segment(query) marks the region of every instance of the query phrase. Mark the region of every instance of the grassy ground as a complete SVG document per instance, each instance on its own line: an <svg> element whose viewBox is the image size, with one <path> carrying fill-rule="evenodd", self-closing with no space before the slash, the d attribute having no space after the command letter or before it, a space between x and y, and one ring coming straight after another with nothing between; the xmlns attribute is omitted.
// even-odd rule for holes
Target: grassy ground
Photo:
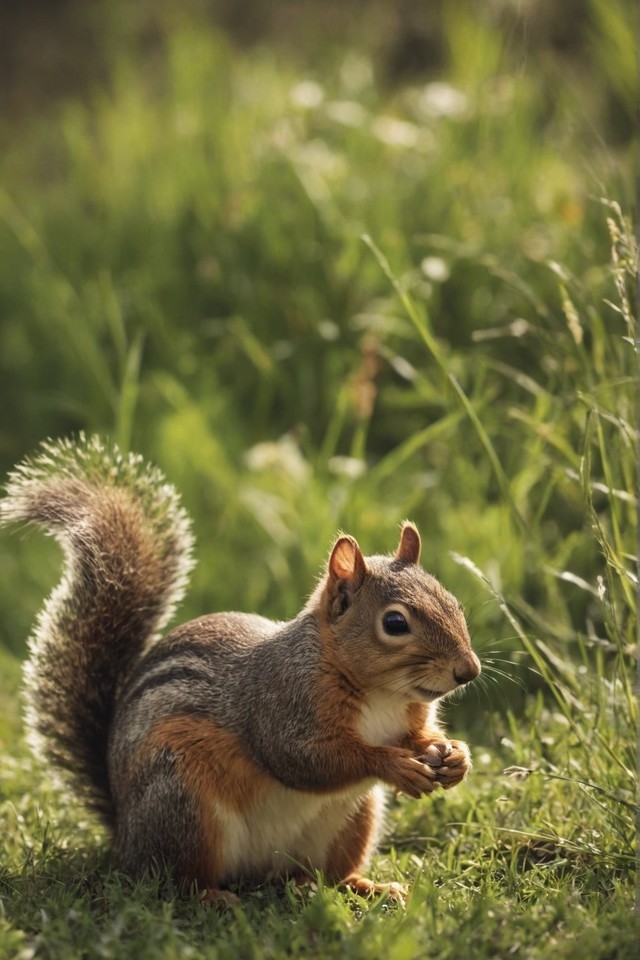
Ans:
<svg viewBox="0 0 640 960"><path fill-rule="evenodd" d="M160 880L134 886L110 869L105 837L53 785L22 744L17 690L25 635L42 598L55 581L60 557L41 538L3 535L0 544L0 957L413 957L623 958L634 955L636 562L634 289L637 253L628 217L633 50L623 4L590 0L581 58L566 61L468 3L442 17L444 62L438 75L384 85L368 46L332 47L324 60L262 47L241 54L196 20L160 19L152 52L131 40L122 24L103 86L2 134L0 210L0 461L6 470L44 437L82 429L106 433L158 463L182 492L197 531L199 565L181 619L213 609L246 609L281 618L297 612L339 527L356 535L367 553L392 549L403 517L416 519L425 540L424 563L462 599L484 667L483 680L445 711L448 728L471 743L476 767L462 788L424 801L390 800L388 833L372 872L413 884L406 911L315 884L302 891L246 890L240 907L223 916L172 896Z"/></svg>

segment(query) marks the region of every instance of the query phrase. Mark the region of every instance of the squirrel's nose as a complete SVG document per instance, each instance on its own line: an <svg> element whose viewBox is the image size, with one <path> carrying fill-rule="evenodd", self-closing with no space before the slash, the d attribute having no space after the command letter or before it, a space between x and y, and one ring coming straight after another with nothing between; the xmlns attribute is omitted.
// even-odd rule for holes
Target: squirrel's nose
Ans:
<svg viewBox="0 0 640 960"><path fill-rule="evenodd" d="M475 679L481 672L481 665L476 655L472 653L471 655L456 663L454 670L454 678L459 685L463 685L468 683Z"/></svg>

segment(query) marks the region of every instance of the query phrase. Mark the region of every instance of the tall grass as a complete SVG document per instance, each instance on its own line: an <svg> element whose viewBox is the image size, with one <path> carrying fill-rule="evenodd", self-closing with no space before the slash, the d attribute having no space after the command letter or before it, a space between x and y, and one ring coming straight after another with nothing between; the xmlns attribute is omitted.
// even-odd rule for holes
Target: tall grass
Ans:
<svg viewBox="0 0 640 960"><path fill-rule="evenodd" d="M629 158L622 125L613 136L607 108L628 96L629 42L623 5L592 1L592 63L560 70L470 5L444 14L449 55L443 84L419 81L384 90L367 46L336 52L312 72L264 47L239 55L203 23L170 19L153 61L120 47L104 88L25 126L0 159L0 375L3 404L0 459L7 469L44 437L81 429L106 433L158 463L181 491L197 531L199 564L181 618L231 607L283 618L297 612L339 527L354 533L368 553L392 549L402 518L416 519L425 540L424 563L462 599L484 667L483 680L444 712L450 731L471 741L476 767L467 785L423 803L391 802L390 839L373 866L377 875L414 881L406 914L316 885L304 892L245 891L242 910L223 918L171 898L159 904L153 884L132 886L112 871L95 827L62 802L16 740L18 662L34 611L55 579L60 557L37 537L4 536L0 545L2 818L5 827L0 875L0 948L7 956L278 957L282 955L490 957L631 957L635 826L636 488L635 294L637 250L629 215ZM602 32L617 54L605 57Z"/></svg>

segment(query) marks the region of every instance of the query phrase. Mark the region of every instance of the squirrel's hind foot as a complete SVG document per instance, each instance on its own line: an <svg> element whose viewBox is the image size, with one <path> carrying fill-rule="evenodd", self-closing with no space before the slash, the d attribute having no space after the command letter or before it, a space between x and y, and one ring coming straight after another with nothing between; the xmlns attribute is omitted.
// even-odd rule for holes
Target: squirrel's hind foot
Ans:
<svg viewBox="0 0 640 960"><path fill-rule="evenodd" d="M230 891L214 888L206 888L200 892L200 902L205 906L214 908L220 912L230 909L240 904L240 897Z"/></svg>
<svg viewBox="0 0 640 960"><path fill-rule="evenodd" d="M408 886L397 882L380 883L376 883L358 874L355 873L348 876L341 881L341 885L345 886L352 890L359 895L366 898L370 898L377 895L385 895L390 899L398 902L403 906L408 893Z"/></svg>

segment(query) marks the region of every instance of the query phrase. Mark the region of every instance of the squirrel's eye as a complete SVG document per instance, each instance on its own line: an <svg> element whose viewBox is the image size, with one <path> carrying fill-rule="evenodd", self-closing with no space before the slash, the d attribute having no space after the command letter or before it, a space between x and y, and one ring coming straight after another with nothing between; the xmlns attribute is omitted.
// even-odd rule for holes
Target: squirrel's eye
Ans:
<svg viewBox="0 0 640 960"><path fill-rule="evenodd" d="M409 632L409 627L406 619L403 614L398 611L389 611L384 615L382 623L386 633L393 636L398 636Z"/></svg>

